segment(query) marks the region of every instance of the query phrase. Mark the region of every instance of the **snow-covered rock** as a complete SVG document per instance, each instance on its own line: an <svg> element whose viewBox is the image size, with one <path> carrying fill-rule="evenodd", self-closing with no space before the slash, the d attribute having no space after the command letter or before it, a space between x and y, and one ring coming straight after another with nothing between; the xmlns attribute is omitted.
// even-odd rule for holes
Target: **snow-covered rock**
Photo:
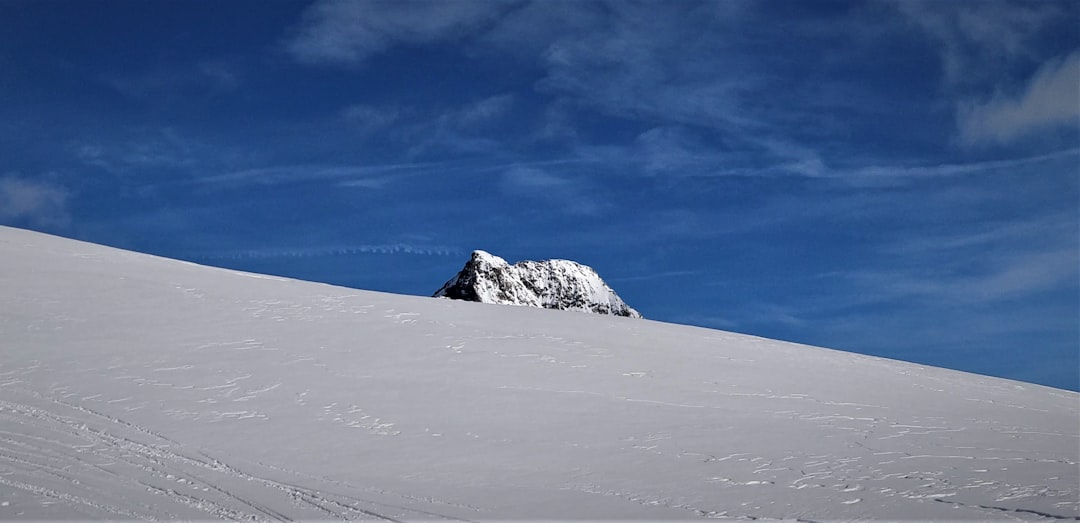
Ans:
<svg viewBox="0 0 1080 523"><path fill-rule="evenodd" d="M600 277L593 268L568 260L557 259L542 261L521 261L511 265L503 259L478 249L459 273L444 284L433 296L461 300L497 304L507 304L552 309L580 311L601 314L641 318L641 314L627 305Z"/></svg>

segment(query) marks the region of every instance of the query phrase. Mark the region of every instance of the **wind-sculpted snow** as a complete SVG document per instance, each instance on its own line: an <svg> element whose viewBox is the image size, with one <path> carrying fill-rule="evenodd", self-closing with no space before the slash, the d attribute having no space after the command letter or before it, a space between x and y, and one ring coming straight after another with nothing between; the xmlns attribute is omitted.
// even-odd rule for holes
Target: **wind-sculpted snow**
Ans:
<svg viewBox="0 0 1080 523"><path fill-rule="evenodd" d="M1046 520L1078 518L1078 394L1010 381L705 329L623 318L382 294L210 268L0 227L0 519L319 520L695 519L699 518L764 519Z"/></svg>
<svg viewBox="0 0 1080 523"><path fill-rule="evenodd" d="M462 270L442 286L433 296L492 304L504 304L642 318L639 313L625 304L619 296L606 284L592 268L567 260L523 261L511 265L501 258L479 250L474 252Z"/></svg>

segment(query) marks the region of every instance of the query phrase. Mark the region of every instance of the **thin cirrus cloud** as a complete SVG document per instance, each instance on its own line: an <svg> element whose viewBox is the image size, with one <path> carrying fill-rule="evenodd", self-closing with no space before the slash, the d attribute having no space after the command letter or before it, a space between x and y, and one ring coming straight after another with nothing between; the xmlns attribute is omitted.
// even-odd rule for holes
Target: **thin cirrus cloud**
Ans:
<svg viewBox="0 0 1080 523"><path fill-rule="evenodd" d="M55 183L37 178L29 178L13 174L6 174L0 178L0 220L17 222L24 221L34 226L45 227L56 227L65 225L71 220L67 206L71 192Z"/></svg>
<svg viewBox="0 0 1080 523"><path fill-rule="evenodd" d="M497 127L511 111L516 98L511 94L499 94L438 111L426 118L417 118L410 124L404 125L400 132L402 136L413 142L405 153L412 158L436 155L446 152L455 153L491 153L497 151L503 144L502 140L493 136L491 130Z"/></svg>
<svg viewBox="0 0 1080 523"><path fill-rule="evenodd" d="M352 104L341 111L341 117L354 128L364 133L370 133L384 129L398 122L402 119L404 111L396 107L384 106L375 106L367 104Z"/></svg>
<svg viewBox="0 0 1080 523"><path fill-rule="evenodd" d="M1033 54L1032 47L1049 22L1055 19L1068 18L1070 14L1061 12L1061 6L1046 2L988 1L946 2L930 0L894 0L889 4L939 43L943 73L946 84L957 85L985 80L1000 73L1000 66L1007 62L1025 58ZM988 64L998 64L989 68Z"/></svg>
<svg viewBox="0 0 1080 523"><path fill-rule="evenodd" d="M188 169L198 165L199 159L211 156L216 152L214 148L185 136L171 128L152 130L139 129L123 138L106 141L97 141L74 144L71 148L73 155L82 163L100 168L111 173L120 174L164 168L173 168Z"/></svg>
<svg viewBox="0 0 1080 523"><path fill-rule="evenodd" d="M195 179L196 183L216 185L241 185L251 183L265 185L274 185L318 181L334 182L338 185L371 188L380 188L409 174L420 174L454 167L450 162L407 162L405 163L362 165L315 165L307 164L261 167L229 171L201 177ZM388 174L394 174L395 178L389 178Z"/></svg>
<svg viewBox="0 0 1080 523"><path fill-rule="evenodd" d="M554 175L537 166L515 166L506 170L501 177L500 186L503 193L509 196L525 199L539 204L543 208L574 215L595 215L608 206L589 191L583 183L577 182L572 178Z"/></svg>
<svg viewBox="0 0 1080 523"><path fill-rule="evenodd" d="M962 141L967 145L990 144L1005 144L1041 130L1067 126L1076 127L1080 117L1080 51L1075 51L1067 57L1049 61L1036 72L1019 95L1009 96L999 93L985 103L963 103L958 111L958 123Z"/></svg>
<svg viewBox="0 0 1080 523"><path fill-rule="evenodd" d="M468 40L485 49L519 55L542 66L548 73L537 85L542 91L559 96L568 96L617 115L640 115L712 125L718 122L739 121L735 92L746 88L748 76L713 75L706 66L674 71L669 67L671 55L686 47L684 22L691 21L705 41L694 41L695 48L716 50L724 48L720 30L737 10L719 8L700 13L625 4L610 7L603 3L567 2L558 3L506 1L478 2L382 2L339 0L320 0L306 10L298 29L285 44L293 59L311 65L355 66L396 46Z"/></svg>
<svg viewBox="0 0 1080 523"><path fill-rule="evenodd" d="M403 254L425 256L449 256L460 257L464 252L455 247L436 245L423 245L400 243L388 244L343 245L295 248L273 248L221 251L194 255L193 259L208 261L273 259L286 258L305 258L335 256L345 256L363 254Z"/></svg>
<svg viewBox="0 0 1080 523"><path fill-rule="evenodd" d="M1023 220L1002 220L933 235L908 233L884 242L875 249L882 260L873 270L860 269L844 274L835 274L858 290L853 296L873 296L876 301L895 302L914 299L934 307L957 304L986 306L1044 292L1073 288L1080 284L1080 253L1075 232L1076 214L1074 210L1049 211ZM960 205L960 201L954 199L953 204Z"/></svg>
<svg viewBox="0 0 1080 523"><path fill-rule="evenodd" d="M236 69L224 61L206 60L191 64L175 66L162 66L140 72L115 75L106 75L101 78L102 82L123 94L134 98L148 100L159 100L164 97L172 100L181 99L194 94L209 96L235 91L241 84L241 78Z"/></svg>
<svg viewBox="0 0 1080 523"><path fill-rule="evenodd" d="M319 0L304 12L298 31L286 44L287 51L301 63L328 65L355 65L398 44L423 44L443 40L452 40L470 34L499 16L503 6L511 2L470 2L426 0L409 2L360 0Z"/></svg>
<svg viewBox="0 0 1080 523"><path fill-rule="evenodd" d="M839 276L860 291L849 294L860 304L868 298L877 303L900 303L913 299L936 305L971 305L986 306L1076 284L1078 259L1074 248L1065 247L1060 249L1004 254L992 257L985 255L980 268L971 274L954 275L947 272L896 270L853 271Z"/></svg>

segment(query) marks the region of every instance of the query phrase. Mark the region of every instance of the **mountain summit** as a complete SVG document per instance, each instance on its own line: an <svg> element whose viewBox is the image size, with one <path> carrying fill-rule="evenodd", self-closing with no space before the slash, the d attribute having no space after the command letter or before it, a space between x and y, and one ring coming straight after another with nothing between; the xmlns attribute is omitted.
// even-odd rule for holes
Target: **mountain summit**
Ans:
<svg viewBox="0 0 1080 523"><path fill-rule="evenodd" d="M444 284L433 296L475 302L520 305L541 308L579 311L637 318L642 318L638 312L627 305L600 277L592 268L569 260L521 261L511 265L503 259L478 249L459 273Z"/></svg>

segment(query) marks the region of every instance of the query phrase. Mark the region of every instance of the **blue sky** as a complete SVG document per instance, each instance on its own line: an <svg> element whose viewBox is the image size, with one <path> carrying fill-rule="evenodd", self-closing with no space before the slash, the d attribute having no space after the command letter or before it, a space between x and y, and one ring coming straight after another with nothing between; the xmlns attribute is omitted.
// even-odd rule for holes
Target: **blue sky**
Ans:
<svg viewBox="0 0 1080 523"><path fill-rule="evenodd" d="M570 258L594 266L629 304L651 319L706 326L1075 389L1080 388L1080 230L1080 5L1073 1L741 1L683 2L497 1L209 1L3 0L0 14L0 223L208 264L407 294L429 295L458 270L472 249L485 249L509 260Z"/></svg>

